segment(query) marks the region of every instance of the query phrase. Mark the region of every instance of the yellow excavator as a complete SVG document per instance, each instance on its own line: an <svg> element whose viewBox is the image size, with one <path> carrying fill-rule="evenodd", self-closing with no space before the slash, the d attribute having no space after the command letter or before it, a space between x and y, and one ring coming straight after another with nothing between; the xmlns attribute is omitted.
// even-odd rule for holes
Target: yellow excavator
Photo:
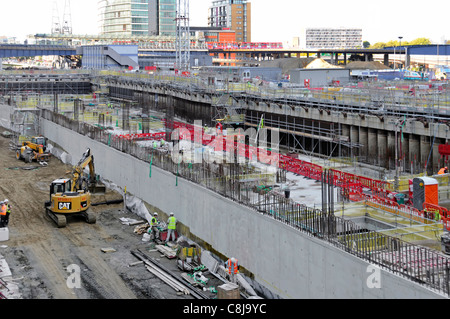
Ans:
<svg viewBox="0 0 450 319"><path fill-rule="evenodd" d="M72 178L62 178L54 180L50 186L50 201L45 202L45 209L48 216L57 224L58 228L66 227L67 223L67 217L76 215L84 217L87 223L92 224L96 223L96 218L91 209L91 193L105 193L105 186L97 181L97 177L95 173L94 164L94 157L90 153L90 149L87 149L78 163L73 167L72 174ZM89 175L85 176L84 169L89 166Z"/></svg>
<svg viewBox="0 0 450 319"><path fill-rule="evenodd" d="M34 160L40 162L45 161L45 162L49 160L50 154L47 150L46 139L42 136L36 136L27 141L23 141L21 146L16 149L16 158L19 160L23 160L28 163L30 163Z"/></svg>

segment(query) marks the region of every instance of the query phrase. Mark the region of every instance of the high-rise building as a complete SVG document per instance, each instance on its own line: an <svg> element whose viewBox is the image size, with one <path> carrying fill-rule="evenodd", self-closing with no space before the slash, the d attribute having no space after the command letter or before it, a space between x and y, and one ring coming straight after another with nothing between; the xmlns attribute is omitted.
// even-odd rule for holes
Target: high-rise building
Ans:
<svg viewBox="0 0 450 319"><path fill-rule="evenodd" d="M209 9L209 26L214 27L230 28L231 30L235 31L236 37L236 42L251 42L251 4L249 0L213 0L212 5Z"/></svg>
<svg viewBox="0 0 450 319"><path fill-rule="evenodd" d="M100 34L131 36L150 36L154 35L167 36L176 36L176 16L177 4L176 0L99 0L99 14Z"/></svg>
<svg viewBox="0 0 450 319"><path fill-rule="evenodd" d="M338 49L347 49L362 48L362 29L350 28L307 28L306 31L306 48L315 48Z"/></svg>

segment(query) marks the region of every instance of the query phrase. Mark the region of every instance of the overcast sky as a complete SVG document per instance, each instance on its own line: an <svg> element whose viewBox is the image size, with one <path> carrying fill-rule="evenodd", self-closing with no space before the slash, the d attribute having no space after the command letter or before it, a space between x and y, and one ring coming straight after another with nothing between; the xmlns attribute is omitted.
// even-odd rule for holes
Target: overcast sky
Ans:
<svg viewBox="0 0 450 319"><path fill-rule="evenodd" d="M428 38L434 43L443 43L443 39L450 40L450 29L448 17L450 6L450 0L431 0L427 2L400 0L377 0L373 1L353 0L340 1L332 0L311 1L299 0L252 0L252 38L253 42L273 41L282 42L291 41L295 37L299 37L303 42L304 29L310 27L342 27L363 28L363 39L373 43L397 40L399 36L403 36L403 41L410 41L420 37ZM30 34L43 33L50 33L53 13L53 5L55 0L2 0L0 7L0 36L15 36L21 39ZM97 0L70 0L71 7L73 34L98 34ZM190 10L191 26L207 26L208 8L212 0L190 0ZM65 0L56 0L58 4L59 16L63 16Z"/></svg>

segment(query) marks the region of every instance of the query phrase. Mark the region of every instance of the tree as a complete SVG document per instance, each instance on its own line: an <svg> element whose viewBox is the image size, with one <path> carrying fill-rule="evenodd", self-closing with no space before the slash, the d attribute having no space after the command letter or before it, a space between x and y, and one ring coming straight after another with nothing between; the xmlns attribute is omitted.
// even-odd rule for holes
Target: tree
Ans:
<svg viewBox="0 0 450 319"><path fill-rule="evenodd" d="M363 43L363 48L369 48L371 46L370 43L371 42L365 41Z"/></svg>
<svg viewBox="0 0 450 319"><path fill-rule="evenodd" d="M418 38L414 40L409 42L407 41L401 41L401 43L397 40L391 40L385 43L383 42L378 42L371 46L370 47L370 48L375 49L379 49L387 47L396 47L400 46L400 43L402 46L415 45L427 45L432 44L429 38Z"/></svg>
<svg viewBox="0 0 450 319"><path fill-rule="evenodd" d="M382 49L387 46L386 45L386 44L382 42L378 42L370 46L371 49Z"/></svg>
<svg viewBox="0 0 450 319"><path fill-rule="evenodd" d="M431 39L425 38L418 38L414 40L409 43L409 45L428 45L432 44L430 40Z"/></svg>

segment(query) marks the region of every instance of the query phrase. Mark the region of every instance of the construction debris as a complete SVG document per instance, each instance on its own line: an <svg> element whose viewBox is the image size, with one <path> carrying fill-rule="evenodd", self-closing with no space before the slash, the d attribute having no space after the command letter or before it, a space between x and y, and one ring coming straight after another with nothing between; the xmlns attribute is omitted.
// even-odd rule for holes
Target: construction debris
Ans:
<svg viewBox="0 0 450 319"><path fill-rule="evenodd" d="M18 286L14 283L12 278L12 274L8 265L8 264L1 254L0 256L0 299L22 299Z"/></svg>
<svg viewBox="0 0 450 319"><path fill-rule="evenodd" d="M134 233L138 234L139 235L146 233L149 227L149 224L148 223L144 223L146 224L139 225L134 228Z"/></svg>
<svg viewBox="0 0 450 319"><path fill-rule="evenodd" d="M172 259L176 257L177 255L176 251L171 248L167 247L163 245L156 245L155 248L165 256L170 259Z"/></svg>
<svg viewBox="0 0 450 319"><path fill-rule="evenodd" d="M135 219L122 217L120 218L119 218L122 224L131 226L146 223L146 221L140 220L140 221Z"/></svg>
<svg viewBox="0 0 450 319"><path fill-rule="evenodd" d="M113 248L101 248L101 251L105 253L115 252L117 251Z"/></svg>
<svg viewBox="0 0 450 319"><path fill-rule="evenodd" d="M143 261L146 266L147 270L151 272L160 279L167 284L177 291L182 293L191 295L198 299L208 299L208 297L201 292L197 291L192 287L187 286L181 283L181 281L170 271L166 269L160 264L156 261L147 257L146 255L139 250L131 252L134 256Z"/></svg>
<svg viewBox="0 0 450 319"><path fill-rule="evenodd" d="M133 267L134 266L143 264L143 261L136 261L138 262L131 263L127 266L129 267Z"/></svg>

